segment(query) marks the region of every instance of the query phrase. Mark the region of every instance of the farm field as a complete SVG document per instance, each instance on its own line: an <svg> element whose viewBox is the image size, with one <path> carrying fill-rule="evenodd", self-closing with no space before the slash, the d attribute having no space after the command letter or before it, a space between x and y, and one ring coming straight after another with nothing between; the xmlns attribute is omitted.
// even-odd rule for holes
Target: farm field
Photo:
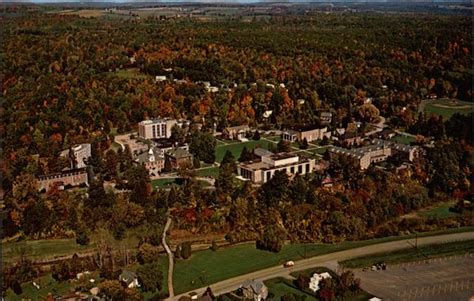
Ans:
<svg viewBox="0 0 474 301"><path fill-rule="evenodd" d="M445 118L450 118L454 113L468 114L474 112L474 103L470 102L455 100L456 101L445 99L439 99L437 100L432 100L427 102L424 109L425 113L435 115L441 115Z"/></svg>

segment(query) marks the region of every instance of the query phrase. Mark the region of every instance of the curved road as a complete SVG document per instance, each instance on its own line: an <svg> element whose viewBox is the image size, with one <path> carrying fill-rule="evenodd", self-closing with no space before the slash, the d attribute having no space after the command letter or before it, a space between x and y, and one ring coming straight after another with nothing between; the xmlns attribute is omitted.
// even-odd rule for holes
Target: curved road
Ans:
<svg viewBox="0 0 474 301"><path fill-rule="evenodd" d="M171 224L172 220L169 216L168 218L164 228L162 238L162 243L168 255L169 264L168 271L168 288L169 296L172 297L174 296L173 281L173 273L174 265L173 254L171 250L166 241L166 234Z"/></svg>
<svg viewBox="0 0 474 301"><path fill-rule="evenodd" d="M412 247L415 243L415 238L407 239L361 247L347 250L314 257L302 260L296 261L294 267L290 269L282 267L281 265L254 272L229 279L210 285L211 288L215 295L220 295L238 289L244 280L253 279L265 280L277 277L288 277L291 272L297 271L320 266L325 266L333 268L337 266L337 262L357 257L378 253L388 252ZM474 232L459 233L417 238L417 246L463 240L470 240L474 239ZM167 300L178 300L180 297L189 295L189 292L177 296L168 298ZM193 290L199 294L203 294L207 287Z"/></svg>

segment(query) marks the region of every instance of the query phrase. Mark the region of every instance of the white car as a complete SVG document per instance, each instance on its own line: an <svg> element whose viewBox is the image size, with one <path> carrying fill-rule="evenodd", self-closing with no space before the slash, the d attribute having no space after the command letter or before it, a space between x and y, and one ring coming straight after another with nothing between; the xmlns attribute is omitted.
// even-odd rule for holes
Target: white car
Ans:
<svg viewBox="0 0 474 301"><path fill-rule="evenodd" d="M293 267L294 265L294 261L288 261L284 263L284 267L288 268L289 267Z"/></svg>

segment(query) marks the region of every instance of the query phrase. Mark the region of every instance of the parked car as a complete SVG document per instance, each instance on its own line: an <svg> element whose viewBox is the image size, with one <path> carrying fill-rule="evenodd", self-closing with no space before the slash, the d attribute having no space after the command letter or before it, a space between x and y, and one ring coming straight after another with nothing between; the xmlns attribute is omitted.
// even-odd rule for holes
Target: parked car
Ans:
<svg viewBox="0 0 474 301"><path fill-rule="evenodd" d="M294 261L288 261L284 263L284 267L286 268L295 266L294 265Z"/></svg>

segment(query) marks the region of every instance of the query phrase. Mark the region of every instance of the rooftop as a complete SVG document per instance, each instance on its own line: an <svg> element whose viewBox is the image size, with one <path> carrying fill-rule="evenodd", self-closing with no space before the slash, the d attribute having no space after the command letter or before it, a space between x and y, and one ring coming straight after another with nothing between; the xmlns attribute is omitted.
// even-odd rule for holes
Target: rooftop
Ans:
<svg viewBox="0 0 474 301"><path fill-rule="evenodd" d="M175 148L171 150L170 149L167 153L166 151L166 155L176 158L186 158L192 155L186 150L178 148Z"/></svg>

